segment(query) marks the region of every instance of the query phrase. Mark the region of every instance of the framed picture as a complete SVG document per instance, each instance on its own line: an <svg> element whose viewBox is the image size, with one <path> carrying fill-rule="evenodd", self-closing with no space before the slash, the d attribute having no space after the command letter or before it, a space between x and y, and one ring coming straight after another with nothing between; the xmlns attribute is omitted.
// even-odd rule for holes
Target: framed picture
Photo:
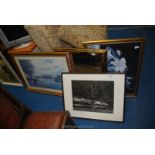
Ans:
<svg viewBox="0 0 155 155"><path fill-rule="evenodd" d="M22 52L21 54L17 53L12 55L17 68L28 90L30 90L43 93L48 93L56 95L62 95L62 86L61 73L64 72L71 72L72 68L72 65L70 60L69 53L64 52L66 53L59 52L61 53L53 52L48 52L28 53L24 53Z"/></svg>
<svg viewBox="0 0 155 155"><path fill-rule="evenodd" d="M70 52L70 53L72 57L76 73L101 73L105 71L106 57L106 50L100 49L89 49L67 48L66 49L60 48L56 48L55 51L62 52Z"/></svg>
<svg viewBox="0 0 155 155"><path fill-rule="evenodd" d="M65 106L65 110L69 111L72 117L86 118L90 119L94 119L112 121L123 121L124 101L125 78L125 74L62 74L63 79L64 101Z"/></svg>
<svg viewBox="0 0 155 155"><path fill-rule="evenodd" d="M11 85L18 86L22 86L22 85L21 81L13 69L10 65L6 58L4 56L2 52L0 50L0 82L5 85Z"/></svg>
<svg viewBox="0 0 155 155"><path fill-rule="evenodd" d="M120 73L126 73L126 95L132 97L137 95L137 91L139 78L141 67L144 49L144 43L145 39L143 38L132 38L130 39L122 39L108 40L104 40L85 42L84 45L86 48L105 49L107 50L107 63L106 67L108 72L113 73L111 72Z"/></svg>

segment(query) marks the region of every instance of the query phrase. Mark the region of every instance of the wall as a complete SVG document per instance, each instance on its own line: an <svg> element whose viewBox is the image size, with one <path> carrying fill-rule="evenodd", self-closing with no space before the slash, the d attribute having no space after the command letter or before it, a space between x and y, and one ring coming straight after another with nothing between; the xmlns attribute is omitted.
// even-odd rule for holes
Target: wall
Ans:
<svg viewBox="0 0 155 155"><path fill-rule="evenodd" d="M155 55L155 27L151 26L150 27L142 26L108 26L108 39L118 38L122 38L145 37L146 39L144 54L144 60L142 66L142 71L140 75L140 79L139 84L138 93L137 97L133 98L126 98L125 100L124 119L123 123L103 121L92 120L84 119L73 119L78 128L139 128L137 129L146 128L155 128L155 95L154 91L155 83L155 59L154 61ZM8 86L2 86L4 87L15 96L23 103L29 107L34 111L63 111L64 106L63 103L63 98L61 97L38 93L32 92L26 90L22 87Z"/></svg>

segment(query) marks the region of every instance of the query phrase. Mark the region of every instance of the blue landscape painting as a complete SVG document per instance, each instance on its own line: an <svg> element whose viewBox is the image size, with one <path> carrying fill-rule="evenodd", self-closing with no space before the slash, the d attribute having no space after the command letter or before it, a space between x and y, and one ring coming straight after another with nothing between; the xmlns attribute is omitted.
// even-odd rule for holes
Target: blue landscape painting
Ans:
<svg viewBox="0 0 155 155"><path fill-rule="evenodd" d="M48 58L44 59L40 58L31 58L19 59L19 64L20 64L23 71L30 86L37 87L59 90L62 90L62 84L61 73L64 72L68 72L68 67L66 61L66 59L62 57L51 57L53 58Z"/></svg>

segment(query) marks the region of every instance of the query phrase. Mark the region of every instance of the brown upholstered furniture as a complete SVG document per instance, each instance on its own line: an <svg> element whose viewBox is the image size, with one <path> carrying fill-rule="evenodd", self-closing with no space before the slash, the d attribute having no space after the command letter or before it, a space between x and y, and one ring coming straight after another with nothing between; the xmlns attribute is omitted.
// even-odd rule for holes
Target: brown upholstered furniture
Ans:
<svg viewBox="0 0 155 155"><path fill-rule="evenodd" d="M102 40L107 39L107 26L105 25L25 25L25 28L32 38L40 50L40 51L45 52L43 51L48 52L46 51L52 52L54 48L70 48L74 47L79 48L83 48L83 42L97 40Z"/></svg>
<svg viewBox="0 0 155 155"><path fill-rule="evenodd" d="M105 25L61 25L58 30L58 37L62 40L68 43L77 48L83 48L83 42L89 41L102 40L106 39L107 37L107 26Z"/></svg>
<svg viewBox="0 0 155 155"><path fill-rule="evenodd" d="M27 129L59 129L66 128L65 124L66 125L68 121L68 113L66 112L33 112L28 108L19 102L12 96L2 88L0 86L0 128L3 129L16 129L20 128Z"/></svg>
<svg viewBox="0 0 155 155"><path fill-rule="evenodd" d="M47 128L46 129L54 128L55 129L60 129L65 127L65 123L67 119L67 113L63 112L34 112L28 115L26 120L22 127L26 129L26 128L30 129L29 128L33 129L34 128L43 129Z"/></svg>
<svg viewBox="0 0 155 155"><path fill-rule="evenodd" d="M59 39L57 35L58 31L59 25L51 25L53 26L47 25L25 25L25 28L28 32L40 50L41 51L47 51L45 52L50 51L48 52L53 51L53 48L60 47L73 47L71 46L67 43L64 42Z"/></svg>

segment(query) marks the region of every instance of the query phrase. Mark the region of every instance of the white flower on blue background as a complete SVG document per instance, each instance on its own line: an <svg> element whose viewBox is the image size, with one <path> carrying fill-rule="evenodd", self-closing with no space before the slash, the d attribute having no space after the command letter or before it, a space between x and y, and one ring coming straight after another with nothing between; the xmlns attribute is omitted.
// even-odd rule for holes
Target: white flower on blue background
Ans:
<svg viewBox="0 0 155 155"><path fill-rule="evenodd" d="M114 51L112 48L108 47L106 48L107 52L107 62L108 62L107 66L107 70L111 72L122 72L120 73L126 72L127 68L126 61L124 57L120 57L122 56L122 52L119 50Z"/></svg>

